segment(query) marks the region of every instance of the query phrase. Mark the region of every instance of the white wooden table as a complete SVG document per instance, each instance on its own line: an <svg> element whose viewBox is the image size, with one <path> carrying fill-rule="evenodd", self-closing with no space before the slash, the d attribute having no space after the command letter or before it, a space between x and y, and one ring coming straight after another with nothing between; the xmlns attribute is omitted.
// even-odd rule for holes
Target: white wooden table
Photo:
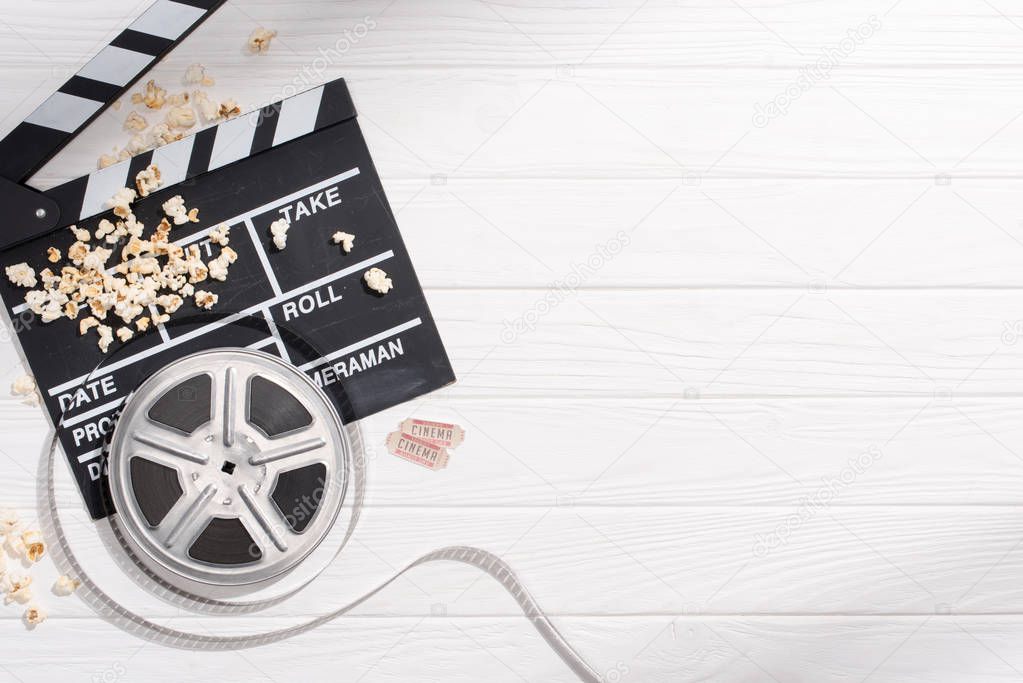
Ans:
<svg viewBox="0 0 1023 683"><path fill-rule="evenodd" d="M365 421L374 444L408 414L460 422L470 434L445 473L435 476L394 460L402 484L384 492L380 514L394 516L394 532L374 549L382 559L423 529L409 518L455 528L519 566L562 632L611 681L1009 681L1023 677L1023 40L1023 8L1006 0L701 0L501 1L457 0L233 0L153 72L158 81L177 84L187 64L201 60L218 80L215 90L252 108L278 97L284 87L347 77L371 148L460 378L457 387ZM347 616L293 640L235 653L172 650L123 633L75 599L46 596L48 565L36 576L52 618L30 633L15 606L0 607L0 674L13 680L570 681L572 677L500 588L466 567L426 566ZM4 134L142 10L148 1L4 0L0 12L0 128ZM40 410L0 400L0 501L34 515L38 461L50 429ZM123 111L105 115L39 174L41 188L87 173L100 153L124 142ZM244 55L243 40L259 23L280 31L270 55ZM249 616L254 631L314 610L322 596L303 596L285 616ZM13 344L4 342L2 380L23 373ZM341 58L317 59L349 31ZM209 623L182 613L175 623L202 630ZM475 492L454 502L445 493L455 485ZM506 323L531 320L531 329L514 334Z"/></svg>

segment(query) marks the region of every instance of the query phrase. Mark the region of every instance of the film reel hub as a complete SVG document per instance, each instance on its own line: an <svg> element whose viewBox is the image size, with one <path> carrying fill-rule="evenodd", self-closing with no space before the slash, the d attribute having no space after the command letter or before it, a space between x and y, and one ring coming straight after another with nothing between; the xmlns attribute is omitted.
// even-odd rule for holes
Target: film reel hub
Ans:
<svg viewBox="0 0 1023 683"><path fill-rule="evenodd" d="M109 454L111 492L125 538L135 559L162 579L203 596L220 597L223 589L258 590L291 571L318 547L328 535L342 507L350 473L351 449L346 431L328 398L298 369L268 354L244 349L224 349L200 353L172 363L151 376L130 397L114 431Z"/></svg>

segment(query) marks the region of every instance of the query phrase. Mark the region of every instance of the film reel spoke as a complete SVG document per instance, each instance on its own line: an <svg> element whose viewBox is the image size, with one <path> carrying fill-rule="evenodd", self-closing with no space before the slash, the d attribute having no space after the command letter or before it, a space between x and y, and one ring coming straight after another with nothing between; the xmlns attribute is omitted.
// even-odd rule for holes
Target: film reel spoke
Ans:
<svg viewBox="0 0 1023 683"><path fill-rule="evenodd" d="M204 465L209 462L209 457L186 446L177 444L168 439L154 436L144 432L136 432L133 436L134 441L154 449L160 453L173 456L177 458L183 459L197 464Z"/></svg>
<svg viewBox="0 0 1023 683"><path fill-rule="evenodd" d="M173 508L171 512L162 522L157 530L157 537L163 536L161 540L164 547L172 550L188 529L192 528L199 517L218 491L216 486L209 484L197 495L183 498L176 507L177 514Z"/></svg>
<svg viewBox="0 0 1023 683"><path fill-rule="evenodd" d="M288 545L281 532L280 523L276 520L280 517L273 511L268 509L266 497L258 498L249 491L245 484L238 486L238 493L258 526L280 552L288 551Z"/></svg>
<svg viewBox="0 0 1023 683"><path fill-rule="evenodd" d="M234 446L236 435L236 423L238 394L237 387L237 369L229 366L224 373L224 387L223 428L223 445L229 448Z"/></svg>
<svg viewBox="0 0 1023 683"><path fill-rule="evenodd" d="M249 464L254 465L263 465L289 459L288 466L300 465L311 461L311 458L293 459L299 455L305 455L323 448L327 443L322 437L294 439L292 443L287 443L274 449L255 454L249 458Z"/></svg>

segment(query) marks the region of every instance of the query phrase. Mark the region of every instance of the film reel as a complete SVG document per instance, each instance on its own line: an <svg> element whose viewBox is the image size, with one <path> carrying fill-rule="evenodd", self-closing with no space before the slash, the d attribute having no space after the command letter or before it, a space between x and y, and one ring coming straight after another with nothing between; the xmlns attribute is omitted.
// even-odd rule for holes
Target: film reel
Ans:
<svg viewBox="0 0 1023 683"><path fill-rule="evenodd" d="M156 575L198 596L216 598L260 590L296 568L326 540L341 511L351 473L351 447L344 427L329 399L300 370L268 354L248 349L224 349L200 352L171 363L146 380L127 400L109 446L110 490L123 535L134 555Z"/></svg>

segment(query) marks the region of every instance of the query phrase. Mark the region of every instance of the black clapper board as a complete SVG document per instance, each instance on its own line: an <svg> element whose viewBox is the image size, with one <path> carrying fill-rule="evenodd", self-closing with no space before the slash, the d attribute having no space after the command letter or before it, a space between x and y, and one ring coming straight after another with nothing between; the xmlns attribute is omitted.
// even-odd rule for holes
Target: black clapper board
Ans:
<svg viewBox="0 0 1023 683"><path fill-rule="evenodd" d="M357 420L454 382L455 377L355 117L356 112L344 81L339 79L35 196L60 208L60 220L44 232L21 224L21 241L0 251L3 267L25 261L38 271L49 265L44 255L51 245L65 251L74 241L69 224L94 231L102 218L112 218L105 204L120 187L133 187L136 173L155 163L163 176L162 188L132 205L148 236L163 216L162 203L180 194L189 208L200 208L200 222L174 227L170 235L178 245L198 244L206 260L219 253L207 236L221 222L230 225L230 246L240 254L225 283L208 280L196 286L220 295L212 312L198 310L190 299L169 324L138 334L125 345L115 340L107 356L99 351L95 330L80 338L76 322L63 318L45 325L24 306L25 291L4 279L0 292L89 511L96 520L112 513L106 492L104 445L125 399L147 376L177 359L205 349L229 347L259 349L296 364L322 387L347 421ZM20 185L146 69L222 3L160 0L138 21L87 66L42 107L0 143L0 171ZM382 268L394 282L394 290L382 297L365 286L363 274L372 267ZM286 250L274 247L268 226L280 218L291 221ZM338 229L356 235L355 249L346 255L330 238ZM33 191L15 185L17 201L33 200ZM70 98L90 100L96 104L67 106ZM121 245L117 245L108 266L117 264ZM19 164L4 158L3 152L23 158ZM125 58L124 51L141 51L135 59ZM121 322L110 314L108 324Z"/></svg>

